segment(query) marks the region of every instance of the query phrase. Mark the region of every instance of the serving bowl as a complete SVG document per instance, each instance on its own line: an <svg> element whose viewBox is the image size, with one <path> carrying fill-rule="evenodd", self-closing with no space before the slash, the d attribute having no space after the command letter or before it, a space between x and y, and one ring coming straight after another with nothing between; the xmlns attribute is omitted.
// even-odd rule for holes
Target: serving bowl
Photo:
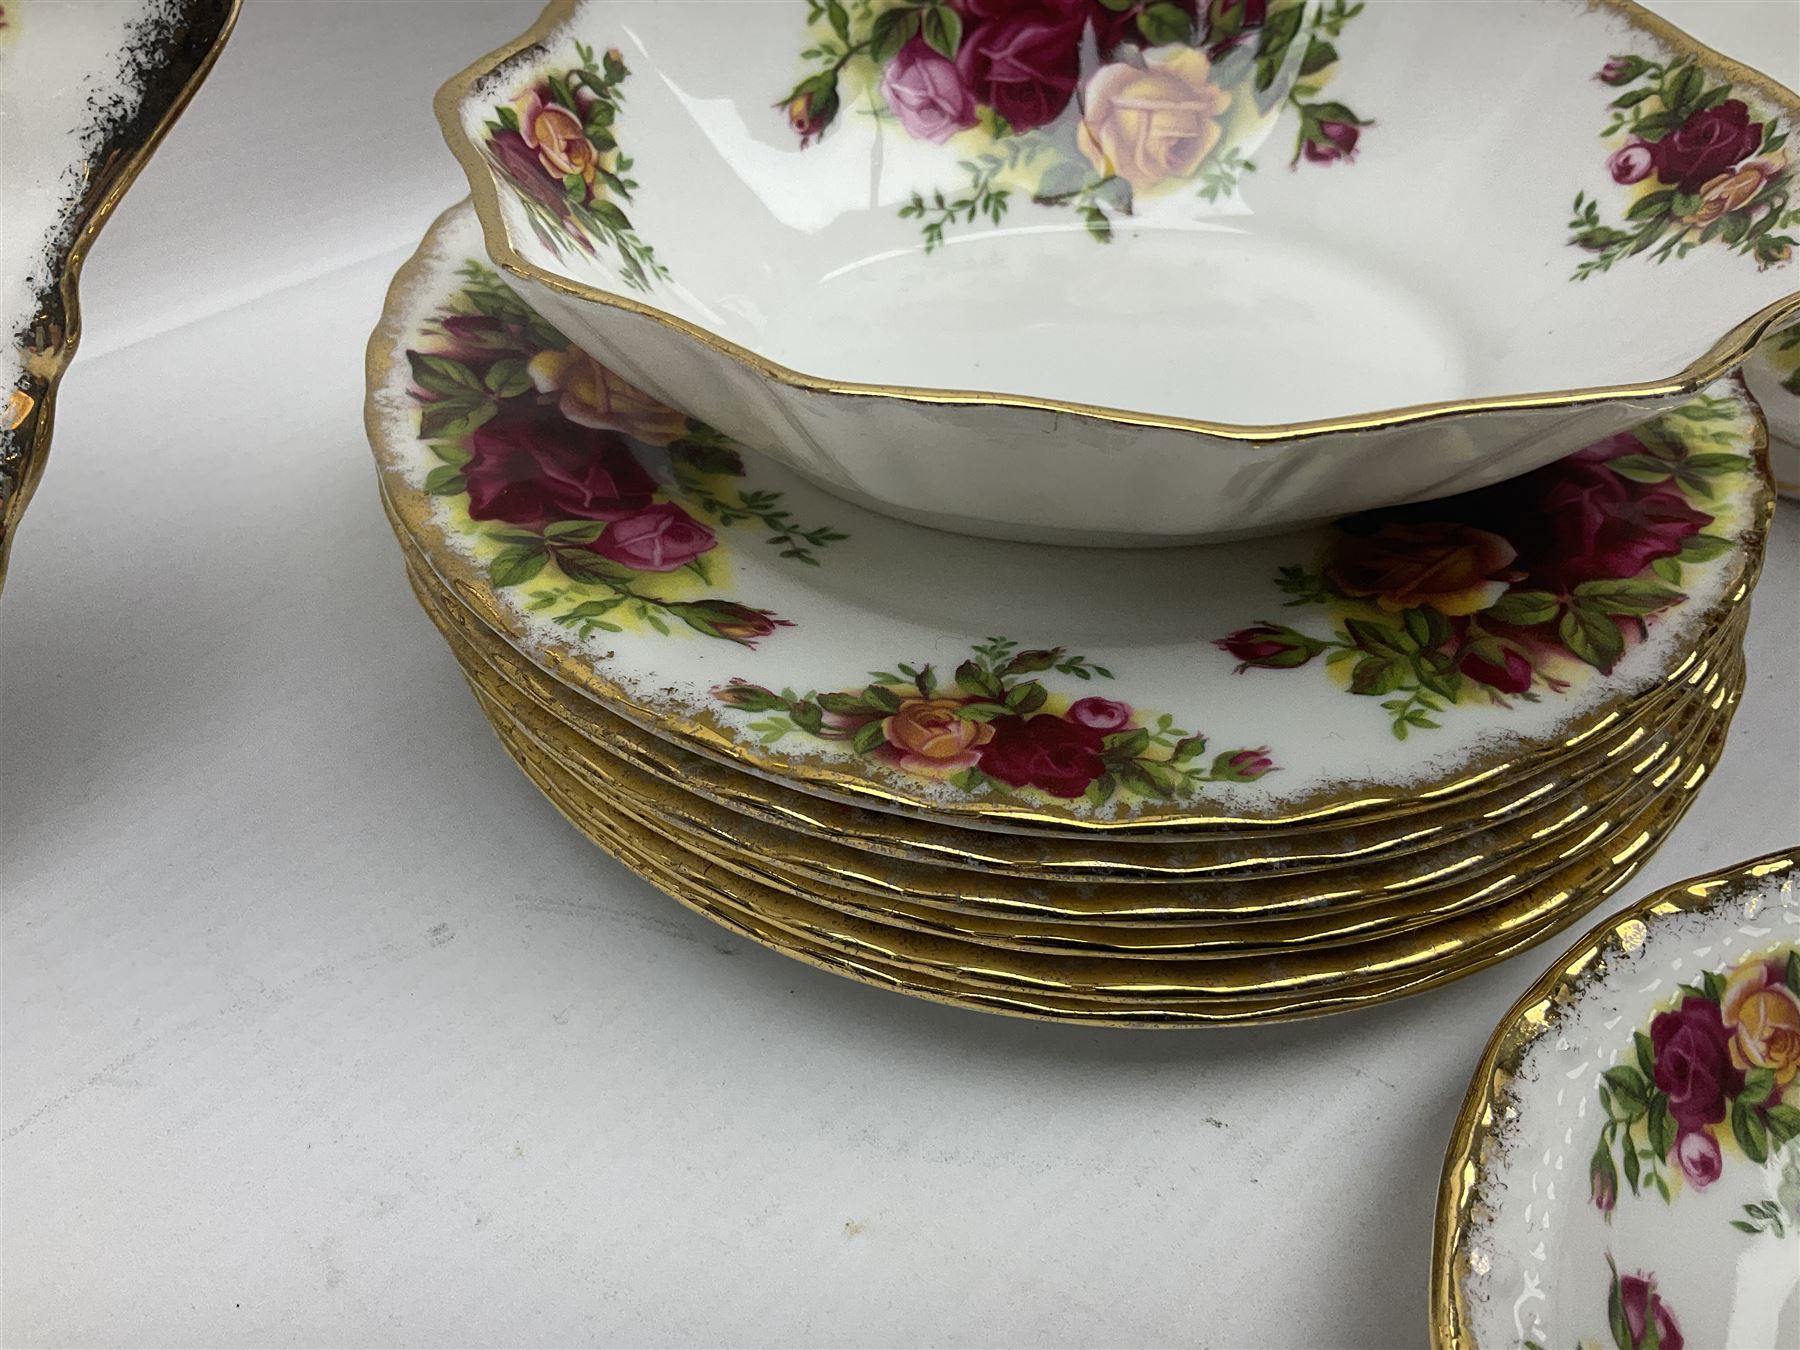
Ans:
<svg viewBox="0 0 1800 1350"><path fill-rule="evenodd" d="M555 0L529 32L444 85L438 115L469 178L490 255L516 287L581 349L528 375L600 424L630 429L649 393L863 504L934 526L1046 542L1144 544L1219 538L1481 487L1652 419L1741 363L1763 335L1800 313L1791 132L1800 98L1629 4L1558 0L1429 6L1380 0L806 0L750 6L727 0ZM598 376L583 350L630 382Z"/></svg>

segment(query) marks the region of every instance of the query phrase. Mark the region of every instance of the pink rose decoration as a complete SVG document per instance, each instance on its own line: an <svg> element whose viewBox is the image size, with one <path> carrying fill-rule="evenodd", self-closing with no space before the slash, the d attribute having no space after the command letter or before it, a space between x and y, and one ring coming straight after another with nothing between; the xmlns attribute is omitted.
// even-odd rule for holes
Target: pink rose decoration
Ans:
<svg viewBox="0 0 1800 1350"><path fill-rule="evenodd" d="M1132 712L1130 706L1124 703L1099 697L1085 697L1073 703L1068 710L1067 717L1071 722L1107 733L1115 732L1126 728L1130 723Z"/></svg>
<svg viewBox="0 0 1800 1350"><path fill-rule="evenodd" d="M1675 1153L1684 1175L1698 1189L1703 1189L1717 1179L1722 1171L1722 1155L1720 1146L1710 1131L1702 1129L1682 1131L1676 1142Z"/></svg>
<svg viewBox="0 0 1800 1350"><path fill-rule="evenodd" d="M976 125L976 103L957 66L916 36L901 49L885 70L880 87L883 96L910 136L940 144L956 133Z"/></svg>
<svg viewBox="0 0 1800 1350"><path fill-rule="evenodd" d="M709 551L716 544L716 537L710 529L696 521L681 507L672 503L656 503L611 523L590 547L593 552L638 571L663 572L676 570Z"/></svg>
<svg viewBox="0 0 1800 1350"><path fill-rule="evenodd" d="M1641 140L1635 139L1617 151L1608 159L1608 169L1614 181L1622 185L1634 184L1648 176L1655 169L1655 158L1651 147Z"/></svg>

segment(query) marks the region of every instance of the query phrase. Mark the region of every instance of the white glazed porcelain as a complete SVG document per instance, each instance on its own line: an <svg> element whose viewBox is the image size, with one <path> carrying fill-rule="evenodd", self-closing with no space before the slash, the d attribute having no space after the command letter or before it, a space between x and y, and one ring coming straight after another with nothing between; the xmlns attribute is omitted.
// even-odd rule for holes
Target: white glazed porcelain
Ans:
<svg viewBox="0 0 1800 1350"><path fill-rule="evenodd" d="M0 0L0 386L7 394L0 406L0 577L16 526L47 457L56 385L79 339L78 279L85 252L110 213L213 64L236 19L235 0Z"/></svg>
<svg viewBox="0 0 1800 1350"><path fill-rule="evenodd" d="M1433 1328L1438 1350L1514 1350L1570 1346L1634 1350L1755 1350L1800 1344L1800 904L1793 850L1673 887L1615 916L1576 945L1512 1011L1483 1060L1451 1147L1440 1208Z"/></svg>
<svg viewBox="0 0 1800 1350"><path fill-rule="evenodd" d="M1791 257L1794 96L1624 3L1343 4L1243 1L1115 5L1109 0L860 0L747 6L718 0L556 0L533 31L445 86L439 116L470 178L491 255L537 309L628 380L850 498L932 525L1045 542L1164 543L1237 534L1476 487L1518 474L1661 413L1734 367L1769 327L1800 309Z"/></svg>
<svg viewBox="0 0 1800 1350"><path fill-rule="evenodd" d="M841 799L958 821L1146 832L1204 822L1251 827L1419 801L1635 719L1638 700L1677 677L1754 584L1771 499L1760 468L1761 426L1747 397L1730 381L1647 426L1493 489L1301 532L1179 550L1075 550L944 535L848 505L676 411L624 389L481 265L478 223L466 206L447 213L396 283L371 349L369 427L388 498L434 569L536 663L648 730L757 773Z"/></svg>
<svg viewBox="0 0 1800 1350"><path fill-rule="evenodd" d="M1785 495L1800 497L1800 325L1776 334L1765 340L1745 368L1745 381L1762 407L1769 431L1771 468L1777 488Z"/></svg>

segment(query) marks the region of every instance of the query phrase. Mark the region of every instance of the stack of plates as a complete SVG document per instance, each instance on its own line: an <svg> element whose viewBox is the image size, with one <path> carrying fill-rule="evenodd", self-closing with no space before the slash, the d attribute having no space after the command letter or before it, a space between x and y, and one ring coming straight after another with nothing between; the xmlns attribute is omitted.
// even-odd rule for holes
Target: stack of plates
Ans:
<svg viewBox="0 0 1800 1350"><path fill-rule="evenodd" d="M382 490L414 586L511 756L579 830L678 900L781 951L853 977L968 1007L1094 1023L1171 1024L1256 1021L1363 1005L1442 984L1560 930L1624 883L1681 816L1717 758L1743 679L1741 639L1771 504L1758 411L1736 384L1720 384L1661 421L1491 490L1270 538L1196 548L1100 551L982 541L897 523L826 494L604 372L515 296L486 264L473 215L459 207L442 218L395 284L371 350L369 420Z"/></svg>

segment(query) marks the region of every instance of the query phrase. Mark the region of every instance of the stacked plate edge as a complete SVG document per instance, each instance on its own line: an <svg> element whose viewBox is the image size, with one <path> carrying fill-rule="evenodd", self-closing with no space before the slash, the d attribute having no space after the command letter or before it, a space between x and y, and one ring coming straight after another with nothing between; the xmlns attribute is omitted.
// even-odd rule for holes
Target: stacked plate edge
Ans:
<svg viewBox="0 0 1800 1350"><path fill-rule="evenodd" d="M871 982L968 1006L1068 1020L1157 1025L1264 1020L1374 1003L1454 979L1549 935L1621 887L1685 810L1717 758L1742 682L1741 639L1770 502L1756 409L1734 385L1718 385L1676 415L1502 488L1244 545L1108 554L948 537L862 512L767 464L598 367L524 306L487 266L466 209L444 216L396 283L369 355L370 425L386 503L414 586L510 754L559 810L595 842L683 903L788 954Z"/></svg>

